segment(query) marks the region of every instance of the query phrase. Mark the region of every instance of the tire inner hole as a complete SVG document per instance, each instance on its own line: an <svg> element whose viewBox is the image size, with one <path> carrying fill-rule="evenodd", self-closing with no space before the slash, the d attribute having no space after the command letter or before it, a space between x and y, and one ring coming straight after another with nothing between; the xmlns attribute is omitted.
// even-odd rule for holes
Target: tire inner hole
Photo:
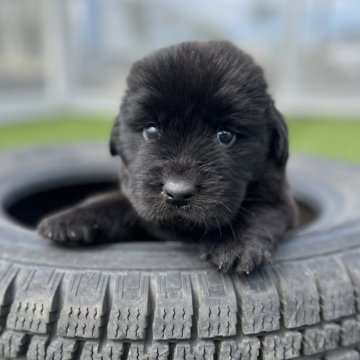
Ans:
<svg viewBox="0 0 360 360"><path fill-rule="evenodd" d="M26 194L17 198L12 201L8 201L4 208L5 212L10 219L21 226L31 229L35 229L40 220L44 217L68 207L72 206L90 196L101 193L114 190L118 187L117 183L113 181L100 181L93 183L81 183L47 188L46 190L41 190L37 187L32 191L31 190L25 192ZM297 200L300 216L299 227L302 227L312 222L316 217L316 211L309 205Z"/></svg>

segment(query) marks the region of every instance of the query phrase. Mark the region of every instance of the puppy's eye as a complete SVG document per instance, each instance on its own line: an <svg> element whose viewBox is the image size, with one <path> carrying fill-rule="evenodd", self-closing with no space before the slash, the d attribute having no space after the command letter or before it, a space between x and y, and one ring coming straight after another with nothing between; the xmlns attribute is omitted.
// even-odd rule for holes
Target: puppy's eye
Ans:
<svg viewBox="0 0 360 360"><path fill-rule="evenodd" d="M218 143L223 145L228 146L232 145L235 140L235 134L232 132L228 130L222 129L224 130L219 130L217 133L217 139Z"/></svg>
<svg viewBox="0 0 360 360"><path fill-rule="evenodd" d="M159 138L160 134L159 128L154 125L150 124L152 125L149 125L143 129L143 136L145 140L150 141L155 140Z"/></svg>

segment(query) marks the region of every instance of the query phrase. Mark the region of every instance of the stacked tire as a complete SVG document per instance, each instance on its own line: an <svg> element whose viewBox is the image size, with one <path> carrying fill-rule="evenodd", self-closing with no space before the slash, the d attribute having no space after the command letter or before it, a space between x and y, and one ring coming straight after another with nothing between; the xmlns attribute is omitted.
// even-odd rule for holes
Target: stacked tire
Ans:
<svg viewBox="0 0 360 360"><path fill-rule="evenodd" d="M24 227L10 210L15 203L32 194L65 186L115 181L118 164L108 156L104 144L85 144L14 150L0 154L0 359L7 359L162 359L180 359L184 360L213 359L273 360L290 359L359 360L360 354L360 167L325 159L294 155L289 164L290 181L297 199L316 214L313 219L292 233L278 247L273 264L248 275L221 274L200 258L196 244L166 243L145 241L76 249L59 247L40 238L33 229Z"/></svg>

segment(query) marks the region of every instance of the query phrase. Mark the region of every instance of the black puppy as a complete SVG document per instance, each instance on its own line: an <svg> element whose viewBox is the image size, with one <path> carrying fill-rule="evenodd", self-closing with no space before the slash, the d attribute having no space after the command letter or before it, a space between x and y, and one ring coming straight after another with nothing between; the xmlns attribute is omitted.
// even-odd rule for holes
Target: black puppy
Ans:
<svg viewBox="0 0 360 360"><path fill-rule="evenodd" d="M127 80L128 87L112 131L110 148L112 155L119 155L121 159L120 180L120 191L91 199L75 207L45 219L38 226L42 235L54 241L79 244L108 241L129 241L140 233L167 240L200 241L203 255L222 271L234 270L248 272L271 259L275 243L294 225L296 210L287 184L285 168L288 156L287 127L268 93L262 71L249 56L228 42L213 41L204 43L188 42L162 49L134 64Z"/></svg>

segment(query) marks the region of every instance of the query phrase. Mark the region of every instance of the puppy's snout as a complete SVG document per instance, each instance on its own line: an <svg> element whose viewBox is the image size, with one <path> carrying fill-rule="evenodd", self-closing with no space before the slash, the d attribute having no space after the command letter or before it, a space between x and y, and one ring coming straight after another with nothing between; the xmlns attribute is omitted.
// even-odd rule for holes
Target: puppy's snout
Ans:
<svg viewBox="0 0 360 360"><path fill-rule="evenodd" d="M195 193L195 187L194 183L190 180L180 179L168 179L165 183L163 187L163 191L162 193L168 203L178 206L183 206L189 203L191 199Z"/></svg>

